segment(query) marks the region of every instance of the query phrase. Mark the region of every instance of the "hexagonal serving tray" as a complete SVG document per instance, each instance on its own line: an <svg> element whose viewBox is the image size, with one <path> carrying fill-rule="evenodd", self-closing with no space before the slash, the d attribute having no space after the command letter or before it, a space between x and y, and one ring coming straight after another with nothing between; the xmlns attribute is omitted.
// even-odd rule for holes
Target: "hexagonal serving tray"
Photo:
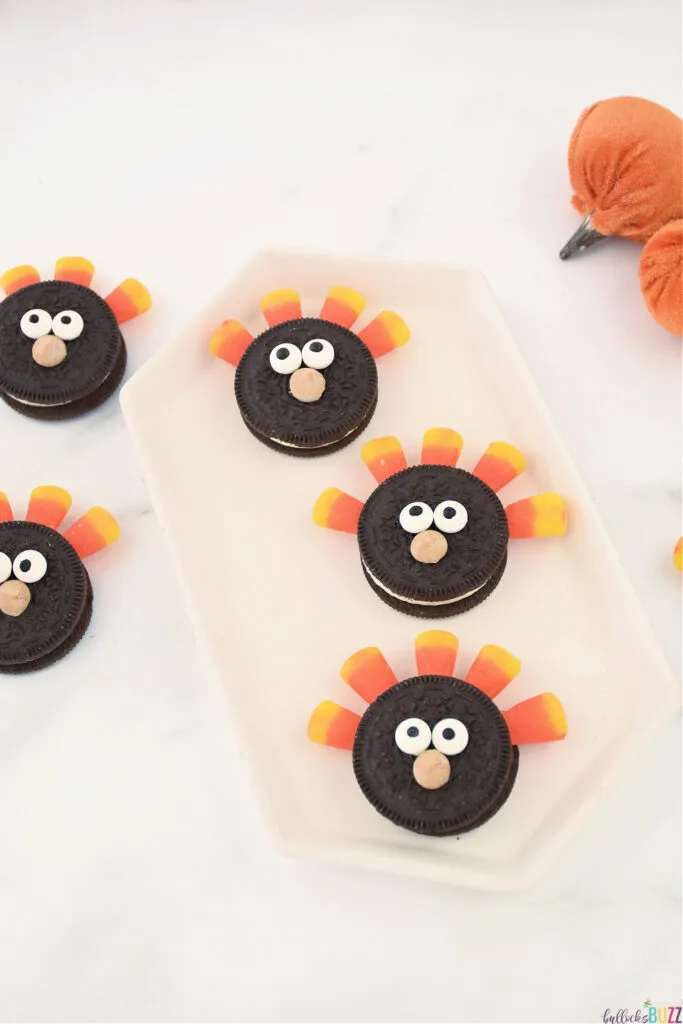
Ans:
<svg viewBox="0 0 683 1024"><path fill-rule="evenodd" d="M513 888L529 884L557 853L596 800L678 706L677 692L649 625L587 493L514 342L484 278L477 270L275 250L260 252L176 341L167 345L130 380L120 395L125 416L142 458L152 499L170 544L196 633L232 703L258 797L284 851L487 888ZM348 655L365 645L379 645L400 679L414 674L413 640L428 623L396 613L380 602L363 580L354 537L316 528L311 519L312 502L323 489L333 484L364 500L374 484L359 455L364 441L389 433L401 439L410 463L418 461L423 431L435 425L457 428L465 442L459 465L470 469L491 440L508 440L526 453L528 469L503 492L506 502L545 490L559 490L569 503L570 531L563 539L512 542L504 579L490 598L465 615L431 622L460 636L459 670L463 673L483 643L504 645L522 659L522 671L497 701L503 707L550 688L566 708L570 734L564 742L521 748L519 776L508 802L485 826L461 837L429 840L395 827L375 813L356 786L349 753L313 745L305 733L310 710L325 697L362 712L363 704L341 681L338 670ZM342 284L358 289L368 301L360 326L383 308L395 308L409 323L413 337L407 346L379 360L379 405L368 431L348 448L324 458L294 459L267 449L251 436L241 421L233 395L233 369L209 355L207 343L213 329L223 318L238 317L254 334L264 328L258 300L270 290L287 286L300 291L305 315L316 315L330 286ZM642 702L643 679L648 679L647 703Z"/></svg>

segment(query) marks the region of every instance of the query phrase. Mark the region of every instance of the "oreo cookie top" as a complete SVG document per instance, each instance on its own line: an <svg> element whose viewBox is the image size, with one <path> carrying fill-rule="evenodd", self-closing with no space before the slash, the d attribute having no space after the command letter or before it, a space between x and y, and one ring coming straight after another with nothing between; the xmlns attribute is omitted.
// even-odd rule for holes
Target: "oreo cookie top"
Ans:
<svg viewBox="0 0 683 1024"><path fill-rule="evenodd" d="M317 318L300 318L283 322L263 332L247 347L238 364L235 380L235 393L241 414L247 424L255 433L285 446L312 448L335 443L351 433L371 414L377 399L378 382L375 361L368 347L351 331L333 322ZM308 386L316 389L307 393Z"/></svg>
<svg viewBox="0 0 683 1024"><path fill-rule="evenodd" d="M433 835L450 835L465 831L481 823L499 808L509 794L517 768L517 749L512 744L508 727L496 705L479 689L458 679L437 675L426 675L408 679L389 688L371 703L358 725L353 745L353 766L357 782L366 797L377 811L398 825L419 833Z"/></svg>
<svg viewBox="0 0 683 1024"><path fill-rule="evenodd" d="M66 641L77 626L85 611L89 588L88 574L74 547L54 529L34 522L11 521L0 523L0 667L22 665L44 658Z"/></svg>
<svg viewBox="0 0 683 1024"><path fill-rule="evenodd" d="M0 390L19 401L40 406L63 405L86 398L112 373L124 343L115 315L109 305L91 288L69 281L54 280L31 284L11 293L0 304Z"/></svg>
<svg viewBox="0 0 683 1024"><path fill-rule="evenodd" d="M453 601L479 589L492 577L505 559L509 534L505 511L494 491L481 480L465 470L443 465L418 465L395 473L379 485L364 504L358 523L358 540L363 566L378 585L400 599L427 604Z"/></svg>

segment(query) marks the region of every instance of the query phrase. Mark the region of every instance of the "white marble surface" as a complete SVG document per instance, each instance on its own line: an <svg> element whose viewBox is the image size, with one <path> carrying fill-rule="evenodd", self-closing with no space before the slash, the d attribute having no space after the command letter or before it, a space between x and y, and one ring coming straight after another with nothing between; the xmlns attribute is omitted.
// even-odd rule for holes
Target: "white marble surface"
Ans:
<svg viewBox="0 0 683 1024"><path fill-rule="evenodd" d="M488 2L224 2L56 3L7 0L0 6L1 263L35 262L46 275L59 254L78 252L95 260L102 289L134 274L150 285L156 308L127 331L132 371L170 338L255 249L273 243L472 263L485 271L601 512L675 671L680 674L680 582L671 565L671 549L681 530L680 344L650 321L637 289L638 246L615 241L567 265L555 255L578 221L570 207L565 158L568 136L581 108L597 98L627 92L678 108L681 16L674 0L560 4ZM112 401L89 419L41 426L0 408L0 484L19 510L36 482L55 482L71 490L78 508L101 502L119 515L124 539L91 563L97 608L87 637L69 658L41 674L0 681L0 1019L4 1021L593 1021L606 1009L680 1001L680 742L677 722L613 791L545 880L527 895L487 895L281 860L271 849L241 772L234 729L199 654L118 406Z"/></svg>

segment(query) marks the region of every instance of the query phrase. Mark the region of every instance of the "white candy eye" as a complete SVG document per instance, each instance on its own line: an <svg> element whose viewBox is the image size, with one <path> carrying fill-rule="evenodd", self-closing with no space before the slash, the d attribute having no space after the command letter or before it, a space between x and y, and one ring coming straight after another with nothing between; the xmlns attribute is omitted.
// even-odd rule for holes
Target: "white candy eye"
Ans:
<svg viewBox="0 0 683 1024"><path fill-rule="evenodd" d="M303 361L307 367L319 370L326 368L334 361L335 356L335 352L331 343L324 339L313 339L306 343L303 349Z"/></svg>
<svg viewBox="0 0 683 1024"><path fill-rule="evenodd" d="M20 580L26 583L34 583L42 579L47 570L47 563L45 557L39 552L35 550L27 550L16 556L13 567L15 576Z"/></svg>
<svg viewBox="0 0 683 1024"><path fill-rule="evenodd" d="M289 343L285 343L275 347L270 354L270 364L273 370L280 374L290 374L294 372L301 366L302 360L302 354L300 349L296 345Z"/></svg>
<svg viewBox="0 0 683 1024"><path fill-rule="evenodd" d="M52 331L56 336L65 341L74 340L80 336L84 328L84 320L78 312L71 310L66 310L57 314L54 319L52 325Z"/></svg>
<svg viewBox="0 0 683 1024"><path fill-rule="evenodd" d="M432 524L434 519L434 515L430 507L423 502L412 502L404 507L400 513L399 520L401 527L408 532L415 534L428 529Z"/></svg>
<svg viewBox="0 0 683 1024"><path fill-rule="evenodd" d="M27 337L33 340L50 333L52 326L52 318L48 312L41 309L38 308L27 311L22 317L20 323L20 327L23 334Z"/></svg>
<svg viewBox="0 0 683 1024"><path fill-rule="evenodd" d="M452 500L446 500L437 505L434 511L434 523L439 530L444 533L455 533L461 531L466 525L468 521L468 514L465 506L459 502Z"/></svg>
<svg viewBox="0 0 683 1024"><path fill-rule="evenodd" d="M467 727L459 720L452 718L445 718L436 724L432 732L432 741L435 748L445 755L455 755L460 753L466 748L469 738Z"/></svg>
<svg viewBox="0 0 683 1024"><path fill-rule="evenodd" d="M431 732L427 723L418 718L408 718L399 724L395 731L395 741L400 750L406 754L417 755L421 753L429 747L431 740Z"/></svg>
<svg viewBox="0 0 683 1024"><path fill-rule="evenodd" d="M12 570L12 561L4 552L0 552L0 583L5 582L11 574Z"/></svg>

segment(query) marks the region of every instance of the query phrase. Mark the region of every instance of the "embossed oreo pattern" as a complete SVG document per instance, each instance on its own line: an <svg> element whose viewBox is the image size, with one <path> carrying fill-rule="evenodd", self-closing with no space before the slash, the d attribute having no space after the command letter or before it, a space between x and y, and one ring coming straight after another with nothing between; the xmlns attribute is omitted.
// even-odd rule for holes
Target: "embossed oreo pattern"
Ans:
<svg viewBox="0 0 683 1024"><path fill-rule="evenodd" d="M5 298L0 304L0 390L10 397L44 405L59 404L86 399L103 383L121 361L121 352L124 342L114 314L104 300L91 289L71 282L48 281L26 286ZM84 322L84 329L78 338L66 342L67 357L56 367L40 367L32 358L33 341L22 333L20 323L23 314L34 308L44 309L54 318L58 312L70 309L80 313Z"/></svg>
<svg viewBox="0 0 683 1024"><path fill-rule="evenodd" d="M21 521L0 523L0 549L13 561L23 550L34 549L42 553L48 562L45 576L36 583L28 584L32 599L23 614L14 618L0 612L0 671L41 661L65 644L69 647L68 642L83 624L84 616L88 613L89 583L87 571L73 547L55 530L38 524Z"/></svg>
<svg viewBox="0 0 683 1024"><path fill-rule="evenodd" d="M442 676L422 676L405 680L381 694L367 709L356 732L353 750L353 766L358 784L366 797L379 813L398 825L415 832L436 836L455 835L480 825L500 808L512 789L517 768L517 753L511 742L508 728L497 706L478 689L460 680ZM423 789L413 778L414 757L401 752L394 740L395 729L400 722L409 717L421 718L432 728L444 717L457 718L466 725L469 735L468 746L459 754L448 758L451 770L449 781L438 790Z"/></svg>
<svg viewBox="0 0 683 1024"><path fill-rule="evenodd" d="M264 332L250 344L239 363L235 377L235 394L241 414L249 428L259 437L286 442L280 450L287 451L286 444L309 449L324 445L344 439L346 435L369 422L377 400L378 383L375 361L364 343L352 332L338 325L316 318L304 318L283 323ZM321 371L327 382L322 396L317 402L303 403L293 398L289 391L289 375L276 373L270 365L270 353L283 343L295 344L302 350L306 342L320 337L331 342L335 351L334 362Z"/></svg>
<svg viewBox="0 0 683 1024"><path fill-rule="evenodd" d="M487 485L467 471L451 467L426 465L411 467L396 474L379 485L366 502L359 518L358 537L361 559L371 574L397 595L424 601L441 601L456 598L482 585L493 577L505 559L509 535L505 511L498 497ZM413 558L409 548L414 535L404 531L399 522L400 511L408 504L417 501L426 502L433 510L441 501L455 499L466 507L469 518L465 528L454 534L444 534L448 545L448 553L436 564L424 564Z"/></svg>

